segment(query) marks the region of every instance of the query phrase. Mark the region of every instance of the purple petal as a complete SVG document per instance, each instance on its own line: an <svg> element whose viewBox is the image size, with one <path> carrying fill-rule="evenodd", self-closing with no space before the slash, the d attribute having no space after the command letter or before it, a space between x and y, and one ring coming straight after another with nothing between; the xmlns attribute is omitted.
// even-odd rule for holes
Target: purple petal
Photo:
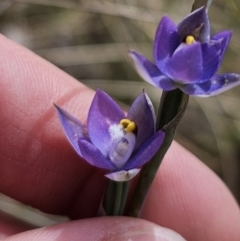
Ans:
<svg viewBox="0 0 240 241"><path fill-rule="evenodd" d="M54 105L57 111L62 127L67 138L70 143L77 153L81 156L81 153L78 144L78 140L81 138L86 138L86 132L87 132L84 126L80 121L65 110L55 104Z"/></svg>
<svg viewBox="0 0 240 241"><path fill-rule="evenodd" d="M159 86L162 90L166 91L170 91L173 90L177 88L176 83L171 79L166 76L162 75L159 79L159 81L158 88Z"/></svg>
<svg viewBox="0 0 240 241"><path fill-rule="evenodd" d="M82 154L82 157L90 164L99 168L107 169L109 170L113 170L117 168L109 161L109 160L105 158L99 150L92 144L84 139L79 139L78 143Z"/></svg>
<svg viewBox="0 0 240 241"><path fill-rule="evenodd" d="M165 134L161 131L159 131L154 135L152 136L139 147L137 151L132 157L125 165L122 169L124 170L128 170L141 167L143 165L151 159L155 154L158 150L162 144L164 139Z"/></svg>
<svg viewBox="0 0 240 241"><path fill-rule="evenodd" d="M155 61L159 69L164 73L165 67L167 62L170 58L178 46L179 46L180 42L179 36L177 32L177 28L170 18L166 16L161 19L161 20L158 26L155 37L154 44L154 55Z"/></svg>
<svg viewBox="0 0 240 241"><path fill-rule="evenodd" d="M90 108L88 116L88 132L92 143L101 151L104 156L107 156L111 142L111 137L109 131L109 126L113 124L119 124L120 120L125 117L124 113L120 107L104 92L99 89L96 93Z"/></svg>
<svg viewBox="0 0 240 241"><path fill-rule="evenodd" d="M169 91L175 89L176 87L173 81L169 78L161 73L157 66L150 61L146 58L133 50L129 50L129 56L130 56L134 64L136 70L141 77L147 82L166 91Z"/></svg>
<svg viewBox="0 0 240 241"><path fill-rule="evenodd" d="M202 73L202 60L201 43L197 42L190 45L182 44L179 47L175 52L172 57L168 63L166 70L166 75L171 78L181 83L187 83L196 82L200 77Z"/></svg>
<svg viewBox="0 0 240 241"><path fill-rule="evenodd" d="M136 148L137 148L146 140L155 133L155 113L152 104L150 100L145 92L141 94L136 98L131 106L127 116L127 118L136 123L137 127L137 133Z"/></svg>
<svg viewBox="0 0 240 241"><path fill-rule="evenodd" d="M230 31L224 31L213 36L209 44L203 44L202 46L203 60L203 74L200 79L204 81L209 79L215 74L218 69L220 64L221 64L223 57L223 56L228 45L231 37L232 32Z"/></svg>
<svg viewBox="0 0 240 241"><path fill-rule="evenodd" d="M211 42L220 42L221 44L221 53L223 56L228 45L232 35L232 31L228 30L224 31L223 31L216 34L211 38Z"/></svg>
<svg viewBox="0 0 240 241"><path fill-rule="evenodd" d="M196 10L183 19L178 25L178 32L181 41L184 41L186 37L190 35L195 37L195 39L203 43L207 42L209 41L210 31L210 26L208 16L204 7L203 7Z"/></svg>
<svg viewBox="0 0 240 241"><path fill-rule="evenodd" d="M215 75L210 80L200 84L193 84L183 85L179 88L184 92L188 94L201 97L207 97L217 95L222 93L240 84L240 75L238 74L233 73L229 73L227 74Z"/></svg>

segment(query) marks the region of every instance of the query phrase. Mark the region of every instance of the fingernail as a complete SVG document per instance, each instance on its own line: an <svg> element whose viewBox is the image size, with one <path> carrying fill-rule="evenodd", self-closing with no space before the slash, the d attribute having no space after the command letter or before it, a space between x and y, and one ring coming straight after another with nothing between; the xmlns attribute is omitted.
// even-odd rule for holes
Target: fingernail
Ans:
<svg viewBox="0 0 240 241"><path fill-rule="evenodd" d="M139 229L135 228L134 227L132 231L128 229L128 231L123 233L117 237L114 238L114 241L186 241L183 237L174 231L167 228L162 227L155 225L151 225L151 228L150 226L143 228Z"/></svg>

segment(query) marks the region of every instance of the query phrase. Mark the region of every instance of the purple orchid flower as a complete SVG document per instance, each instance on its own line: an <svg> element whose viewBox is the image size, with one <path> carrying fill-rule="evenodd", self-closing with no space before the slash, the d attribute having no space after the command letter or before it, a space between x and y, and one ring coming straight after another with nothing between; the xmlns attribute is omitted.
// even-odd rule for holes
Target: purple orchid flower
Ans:
<svg viewBox="0 0 240 241"><path fill-rule="evenodd" d="M169 91L178 88L187 94L196 96L205 97L216 95L221 93L231 88L240 84L240 75L234 73L216 74L221 63L226 49L229 43L232 33L231 31L224 31L217 34L210 38L210 26L207 14L206 9L202 7L193 12L181 21L177 26L166 16L162 18L157 29L154 44L154 56L156 65L140 54L133 50L128 51L137 71L143 79L153 85L166 91Z"/></svg>
<svg viewBox="0 0 240 241"><path fill-rule="evenodd" d="M141 166L150 160L161 146L165 134L161 131L156 132L155 127L155 113L151 102L146 93L144 92L137 97L130 108L126 117L123 111L105 92L98 90L95 95L88 114L87 127L83 125L80 121L63 109L55 105L62 126L68 140L77 153L90 164L97 167L109 170L110 172L104 176L116 181L127 181L134 177L139 171Z"/></svg>

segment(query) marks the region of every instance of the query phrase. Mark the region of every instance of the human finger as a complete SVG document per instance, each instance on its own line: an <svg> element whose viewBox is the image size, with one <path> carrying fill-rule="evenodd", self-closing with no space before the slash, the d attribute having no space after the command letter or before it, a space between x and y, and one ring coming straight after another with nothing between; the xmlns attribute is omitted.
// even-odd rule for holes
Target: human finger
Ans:
<svg viewBox="0 0 240 241"><path fill-rule="evenodd" d="M240 240L240 213L238 205L225 185L215 174L192 154L185 150L177 143L173 143L162 163L148 195L144 207L141 217L177 231L188 240L200 241L202 240L215 241Z"/></svg>
<svg viewBox="0 0 240 241"><path fill-rule="evenodd" d="M57 68L26 49L1 36L0 41L0 123L0 191L5 194L20 201L49 213L60 214L74 214L79 217L87 217L96 215L98 207L104 187L105 181L102 171L87 164L76 155L64 137L53 106L53 102L63 105L84 122L94 92Z"/></svg>
<svg viewBox="0 0 240 241"><path fill-rule="evenodd" d="M40 240L49 241L63 241L68 240L75 241L73 240L90 241L98 241L102 240L109 241L107 240L122 241L128 240L135 241L185 241L180 235L173 231L169 229L161 227L157 225L144 220L131 218L121 217L105 217L103 218L96 218L80 220L56 225L21 233L17 235L11 236L3 240L6 241L22 241L20 240L29 241L36 241Z"/></svg>

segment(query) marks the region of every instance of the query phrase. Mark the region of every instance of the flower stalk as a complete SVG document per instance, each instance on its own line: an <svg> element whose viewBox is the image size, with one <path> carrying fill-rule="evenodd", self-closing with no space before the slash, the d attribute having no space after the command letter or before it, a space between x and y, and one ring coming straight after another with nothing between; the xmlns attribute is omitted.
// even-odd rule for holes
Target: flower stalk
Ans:
<svg viewBox="0 0 240 241"><path fill-rule="evenodd" d="M107 183L107 185L102 205L105 213L108 216L119 216L123 215L125 208L126 201L127 199L130 182L129 181L121 182L117 182L109 179Z"/></svg>
<svg viewBox="0 0 240 241"><path fill-rule="evenodd" d="M127 213L127 216L138 217L142 207L144 201L150 187L154 179L160 165L163 159L173 140L176 128L184 113L186 109L189 97L180 90L174 90L169 92L163 92L160 102L157 119L157 129L161 129L165 131L165 138L162 145L152 160L143 167L132 199Z"/></svg>

